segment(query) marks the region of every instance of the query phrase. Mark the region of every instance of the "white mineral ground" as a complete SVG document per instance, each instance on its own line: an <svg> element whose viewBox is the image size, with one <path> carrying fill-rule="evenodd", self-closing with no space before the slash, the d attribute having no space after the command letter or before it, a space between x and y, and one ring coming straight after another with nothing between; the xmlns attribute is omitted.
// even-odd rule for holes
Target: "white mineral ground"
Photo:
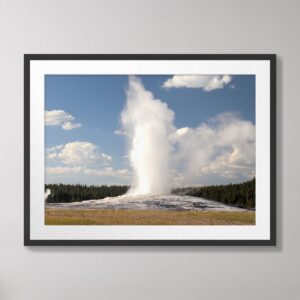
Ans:
<svg viewBox="0 0 300 300"><path fill-rule="evenodd" d="M205 211L246 211L248 210L223 204L222 203L197 197L187 196L183 196L171 194L153 195L149 194L147 195L126 195L115 197L109 197L97 200L88 200L80 202L62 203L47 203L45 208L52 209L107 209L105 210L112 209L143 210L165 210L180 211L184 210Z"/></svg>

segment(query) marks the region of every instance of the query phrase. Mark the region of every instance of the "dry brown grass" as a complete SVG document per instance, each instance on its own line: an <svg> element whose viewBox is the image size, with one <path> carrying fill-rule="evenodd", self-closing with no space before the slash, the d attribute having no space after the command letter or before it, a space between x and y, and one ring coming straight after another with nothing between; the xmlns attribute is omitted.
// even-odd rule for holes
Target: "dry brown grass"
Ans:
<svg viewBox="0 0 300 300"><path fill-rule="evenodd" d="M147 210L85 210L53 209L46 209L45 225L50 225L255 225L255 212L251 211L239 212L209 211L169 211Z"/></svg>

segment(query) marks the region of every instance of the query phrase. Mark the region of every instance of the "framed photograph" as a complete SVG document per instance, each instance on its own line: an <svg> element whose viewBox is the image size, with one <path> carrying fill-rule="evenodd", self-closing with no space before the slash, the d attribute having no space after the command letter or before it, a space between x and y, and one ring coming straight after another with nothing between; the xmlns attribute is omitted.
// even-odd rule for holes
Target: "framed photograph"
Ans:
<svg viewBox="0 0 300 300"><path fill-rule="evenodd" d="M189 55L107 55L25 54L24 59L25 121L24 228L24 245L272 245L276 245L276 59L275 54Z"/></svg>

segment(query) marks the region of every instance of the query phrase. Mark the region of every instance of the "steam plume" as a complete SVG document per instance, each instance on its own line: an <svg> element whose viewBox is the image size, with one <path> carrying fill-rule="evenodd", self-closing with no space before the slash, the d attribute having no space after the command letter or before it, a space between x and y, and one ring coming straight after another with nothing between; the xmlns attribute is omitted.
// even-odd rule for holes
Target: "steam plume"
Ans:
<svg viewBox="0 0 300 300"><path fill-rule="evenodd" d="M153 94L145 89L140 79L134 76L129 76L129 86L127 92L127 100L126 105L121 115L121 121L124 133L128 137L129 159L134 172L134 180L128 194L134 195L147 194L156 194L169 193L171 188L170 156L171 146L168 136L174 130L173 125L174 113L168 108L166 103L154 98Z"/></svg>
<svg viewBox="0 0 300 300"><path fill-rule="evenodd" d="M52 190L48 189L44 192L44 199L46 203L48 198L51 194L51 191Z"/></svg>

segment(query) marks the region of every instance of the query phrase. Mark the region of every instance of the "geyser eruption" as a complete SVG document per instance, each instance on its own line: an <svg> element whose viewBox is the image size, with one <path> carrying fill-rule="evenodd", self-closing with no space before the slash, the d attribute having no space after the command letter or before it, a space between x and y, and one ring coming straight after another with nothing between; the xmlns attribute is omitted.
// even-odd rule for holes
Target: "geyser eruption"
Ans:
<svg viewBox="0 0 300 300"><path fill-rule="evenodd" d="M168 108L166 103L154 98L153 94L145 89L140 79L134 76L129 76L129 84L127 92L127 100L126 105L121 115L121 121L124 133L128 138L129 156L129 160L134 173L134 177L131 189L129 190L128 194L132 195L169 193L171 188L170 154L171 150L171 145L169 139L169 135L173 130L173 125L174 113Z"/></svg>

